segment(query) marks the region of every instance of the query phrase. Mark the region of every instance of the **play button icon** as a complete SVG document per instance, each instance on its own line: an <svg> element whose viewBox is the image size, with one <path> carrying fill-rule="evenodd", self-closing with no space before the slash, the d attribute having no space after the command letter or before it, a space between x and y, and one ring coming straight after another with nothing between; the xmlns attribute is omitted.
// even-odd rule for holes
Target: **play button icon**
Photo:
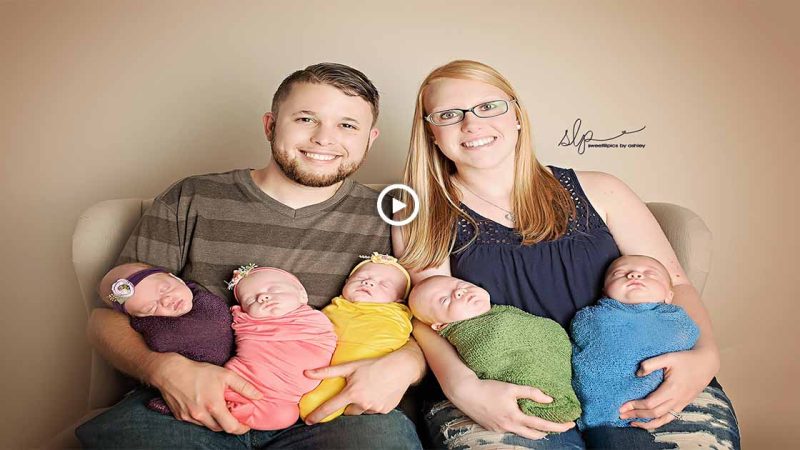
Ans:
<svg viewBox="0 0 800 450"><path fill-rule="evenodd" d="M418 196L414 190L407 186L402 184L392 184L383 189L380 193L377 200L377 207L379 215L383 221L393 226L403 226L415 219L419 212L419 200ZM391 216L409 207L405 202L399 200L394 196L390 196L391 200L391 214L386 214L386 196L393 192L393 191L404 191L409 194L413 201L411 213L403 220L393 220Z"/></svg>
<svg viewBox="0 0 800 450"><path fill-rule="evenodd" d="M404 203L398 200L393 198L392 201L392 213L394 214L404 209L407 205Z"/></svg>

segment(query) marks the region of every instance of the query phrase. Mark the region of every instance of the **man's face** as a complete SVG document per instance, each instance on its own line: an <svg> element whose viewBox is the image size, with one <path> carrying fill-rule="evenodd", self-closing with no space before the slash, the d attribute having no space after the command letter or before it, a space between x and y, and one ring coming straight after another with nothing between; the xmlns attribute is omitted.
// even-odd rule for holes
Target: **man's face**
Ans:
<svg viewBox="0 0 800 450"><path fill-rule="evenodd" d="M243 311L253 317L259 318L270 317L279 317L293 311L307 303L307 298L297 282L285 273L269 270L255 272L240 281L236 289L236 295Z"/></svg>
<svg viewBox="0 0 800 450"><path fill-rule="evenodd" d="M440 276L434 276L415 287L409 300L409 305L414 315L437 330L450 323L475 317L489 311L491 307L489 292L473 284L454 277Z"/></svg>
<svg viewBox="0 0 800 450"><path fill-rule="evenodd" d="M370 263L364 265L348 278L342 292L344 297L353 302L388 303L401 301L406 288L407 281L400 269L388 264Z"/></svg>
<svg viewBox="0 0 800 450"><path fill-rule="evenodd" d="M614 261L607 271L604 285L604 289L607 296L623 303L632 304L642 303L661 302L671 303L673 293L670 287L670 280L668 272L661 264L648 257L642 256L624 256Z"/></svg>
<svg viewBox="0 0 800 450"><path fill-rule="evenodd" d="M271 112L264 115L265 132L271 144L273 159L287 177L296 183L311 187L326 187L338 183L357 170L364 158L366 153L379 134L378 129L372 127L373 117L370 104L360 97L347 95L336 88L325 84L295 83L286 99L280 104L277 115Z"/></svg>
<svg viewBox="0 0 800 450"><path fill-rule="evenodd" d="M187 285L181 280L171 274L163 273L156 273L145 278L136 285L133 296L125 301L124 308L131 316L140 317L154 316L167 317L176 317L187 313L193 308L193 294Z"/></svg>

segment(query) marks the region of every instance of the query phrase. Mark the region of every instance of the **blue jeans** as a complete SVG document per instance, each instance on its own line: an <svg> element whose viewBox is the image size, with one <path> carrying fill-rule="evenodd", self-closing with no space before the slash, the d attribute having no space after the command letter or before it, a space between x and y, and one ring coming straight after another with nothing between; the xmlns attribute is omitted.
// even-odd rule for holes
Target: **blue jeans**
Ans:
<svg viewBox="0 0 800 450"><path fill-rule="evenodd" d="M271 431L252 431L240 436L210 430L204 427L177 420L172 415L163 415L146 408L147 401L158 394L154 389L140 388L131 393L114 407L78 427L76 434L84 448L182 448L205 449L244 449L281 448L304 449L375 448L422 449L413 423L401 412L396 410L384 415L342 416L331 422L308 426L300 421L285 430Z"/></svg>
<svg viewBox="0 0 800 450"><path fill-rule="evenodd" d="M585 430L582 434L575 428L561 434L550 434L539 440L530 440L511 433L499 433L486 430L465 415L447 400L432 404L425 416L425 422L435 447L451 450L510 447L535 449L656 449L696 448L740 449L740 438L738 424L731 402L715 379L698 397L681 412L682 419L673 421L653 431L636 428L598 427Z"/></svg>

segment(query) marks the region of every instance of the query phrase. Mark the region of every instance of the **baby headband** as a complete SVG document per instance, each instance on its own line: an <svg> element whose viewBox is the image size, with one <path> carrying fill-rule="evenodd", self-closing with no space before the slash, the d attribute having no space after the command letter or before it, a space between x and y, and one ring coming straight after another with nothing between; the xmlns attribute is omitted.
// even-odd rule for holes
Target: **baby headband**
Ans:
<svg viewBox="0 0 800 450"><path fill-rule="evenodd" d="M111 287L111 292L107 298L111 301L114 309L127 314L124 308L124 304L128 299L134 295L136 285L149 276L158 273L170 273L163 269L154 267L141 270L136 272L127 278L121 278L115 281Z"/></svg>
<svg viewBox="0 0 800 450"><path fill-rule="evenodd" d="M234 296L238 302L238 292L237 290L239 282L249 275L259 272L268 271L273 271L285 274L295 281L302 291L307 297L307 293L304 287L298 278L290 272L278 268L270 267L260 267L254 263L241 266L237 269L233 271L233 278L229 281L225 281L228 290L233 290Z"/></svg>
<svg viewBox="0 0 800 450"><path fill-rule="evenodd" d="M407 297L409 293L411 285L411 280L410 275L406 269L401 265L399 264L397 259L391 255L381 254L377 252L373 252L371 256L359 255L359 258L366 259L355 266L352 270L349 275L350 276L362 266L368 263L372 263L390 265L397 268L402 272L406 279L406 289L403 298Z"/></svg>

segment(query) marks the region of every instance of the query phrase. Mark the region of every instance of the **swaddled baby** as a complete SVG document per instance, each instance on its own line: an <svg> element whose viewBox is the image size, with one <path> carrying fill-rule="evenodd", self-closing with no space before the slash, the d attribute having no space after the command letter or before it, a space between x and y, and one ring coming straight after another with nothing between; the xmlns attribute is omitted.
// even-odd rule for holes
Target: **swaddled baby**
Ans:
<svg viewBox="0 0 800 450"><path fill-rule="evenodd" d="M480 287L454 277L444 276L434 276L426 279L413 288L409 300L409 305L415 317L429 325L452 344L466 364L480 378L536 387L554 400L550 404L538 403L528 399L518 399L519 408L526 414L539 417L549 421L562 423L572 421L579 417L581 409L571 384L571 344L565 331L556 321L532 315L511 306L491 306L489 293Z"/></svg>
<svg viewBox="0 0 800 450"><path fill-rule="evenodd" d="M129 315L132 328L141 334L150 349L159 352L174 352L193 360L222 366L233 354L234 342L231 313L225 300L204 290L194 282L186 282L163 269L140 263L128 263L113 268L103 277L99 289L100 297L116 310ZM147 407L167 415L171 412L161 396L150 399Z"/></svg>
<svg viewBox="0 0 800 450"><path fill-rule="evenodd" d="M370 257L355 266L346 281L341 295L334 298L322 311L333 322L338 339L338 343L331 362L334 365L363 359L380 357L396 350L406 344L412 329L410 311L402 302L408 294L410 287L410 276L394 257L377 253L373 253ZM302 397L300 404L300 415L304 419L320 405L340 392L346 383L343 377L324 379L318 387ZM345 407L324 418L321 422L326 422L343 414Z"/></svg>
<svg viewBox="0 0 800 450"><path fill-rule="evenodd" d="M646 256L623 256L613 261L607 270L604 285L605 297L600 299L597 304L579 310L570 325L574 345L573 354L574 386L583 407L583 415L577 422L580 429L603 425L623 427L634 421L646 422L650 419L619 419L619 408L626 402L643 398L656 389L663 380L663 370L657 370L643 377L635 376L640 364L644 360L666 353L692 349L699 336L699 329L682 308L671 304L673 294L669 273L659 261Z"/></svg>
<svg viewBox="0 0 800 450"><path fill-rule="evenodd" d="M283 429L295 423L299 416L298 403L302 395L319 385L319 381L305 377L304 371L329 365L337 340L332 324L325 315L307 305L308 297L305 289L294 275L277 268L259 267L252 264L234 271L234 277L228 285L239 304L231 307L236 344L236 355L226 363L225 367L239 374L258 389L264 396L259 400L251 400L230 389L226 390L225 397L232 415L254 430L274 430Z"/></svg>

